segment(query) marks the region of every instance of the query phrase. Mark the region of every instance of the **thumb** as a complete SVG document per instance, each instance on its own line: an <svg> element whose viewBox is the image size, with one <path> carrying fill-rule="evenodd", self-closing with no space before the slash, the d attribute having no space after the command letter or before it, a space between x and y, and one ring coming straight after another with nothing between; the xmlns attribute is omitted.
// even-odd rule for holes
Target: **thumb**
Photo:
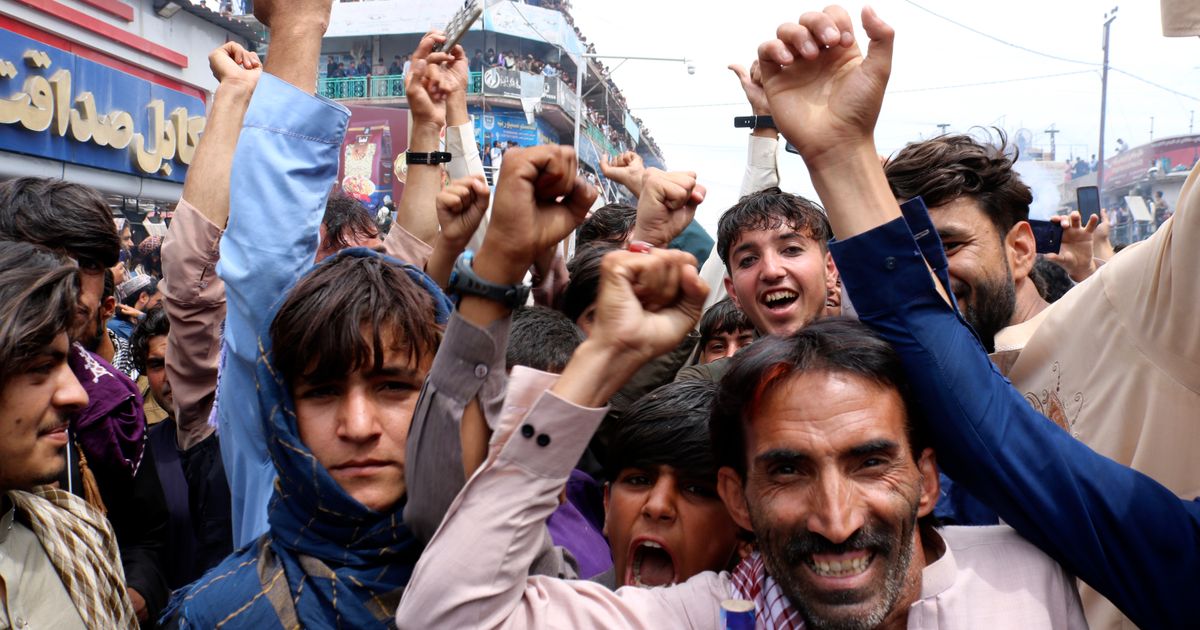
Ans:
<svg viewBox="0 0 1200 630"><path fill-rule="evenodd" d="M743 84L750 80L749 74L743 66L739 64L730 64L728 67L729 70L733 71L738 78Z"/></svg>
<svg viewBox="0 0 1200 630"><path fill-rule="evenodd" d="M867 55L862 64L864 70L885 85L890 75L895 34L895 30L883 21L870 6L865 6L862 11L862 23L869 40Z"/></svg>

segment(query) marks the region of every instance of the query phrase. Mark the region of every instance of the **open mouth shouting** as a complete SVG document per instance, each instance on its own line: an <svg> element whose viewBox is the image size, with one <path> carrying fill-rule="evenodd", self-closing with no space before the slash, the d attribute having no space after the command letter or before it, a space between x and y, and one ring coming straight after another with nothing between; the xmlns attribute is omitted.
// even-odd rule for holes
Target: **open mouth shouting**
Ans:
<svg viewBox="0 0 1200 630"><path fill-rule="evenodd" d="M654 587L674 584L678 578L678 573L675 560L670 550L662 542L645 538L637 538L630 544L629 557L626 567L625 584L634 585L640 587Z"/></svg>
<svg viewBox="0 0 1200 630"><path fill-rule="evenodd" d="M760 299L763 306L770 311L775 312L785 311L798 300L800 294L789 289L776 289L765 292Z"/></svg>

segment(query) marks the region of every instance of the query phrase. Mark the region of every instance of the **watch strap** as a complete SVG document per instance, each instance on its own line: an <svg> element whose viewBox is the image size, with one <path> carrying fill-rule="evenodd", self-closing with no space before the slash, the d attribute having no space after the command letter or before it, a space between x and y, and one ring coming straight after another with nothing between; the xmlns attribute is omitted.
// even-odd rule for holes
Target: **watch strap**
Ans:
<svg viewBox="0 0 1200 630"><path fill-rule="evenodd" d="M430 152L426 153L420 152L406 152L406 164L413 165L433 165L447 163L451 161L451 154L448 152Z"/></svg>
<svg viewBox="0 0 1200 630"><path fill-rule="evenodd" d="M473 270L472 265L474 253L467 249L456 259L447 288L448 292L458 295L475 295L501 304L510 309L523 305L527 300L531 290L530 285L522 283L510 285L503 285L490 282L480 278Z"/></svg>
<svg viewBox="0 0 1200 630"><path fill-rule="evenodd" d="M772 128L776 128L772 116L766 115L754 115L750 116L735 116L734 123L735 128L750 128L755 129Z"/></svg>

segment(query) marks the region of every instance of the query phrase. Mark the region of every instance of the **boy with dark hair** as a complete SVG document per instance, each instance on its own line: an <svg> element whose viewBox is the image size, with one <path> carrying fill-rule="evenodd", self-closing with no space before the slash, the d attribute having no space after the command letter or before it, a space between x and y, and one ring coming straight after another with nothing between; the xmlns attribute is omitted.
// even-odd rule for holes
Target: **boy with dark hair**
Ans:
<svg viewBox="0 0 1200 630"><path fill-rule="evenodd" d="M771 187L748 195L723 214L718 225L717 251L726 268L725 287L735 305L745 313L760 334L788 335L824 315L827 295L836 281L836 269L827 247L832 232L823 210L812 201Z"/></svg>
<svg viewBox="0 0 1200 630"><path fill-rule="evenodd" d="M351 246L364 247L383 252L383 242L380 238L379 229L366 207L356 199L340 191L335 191L329 196L320 228L320 242L315 261L319 262L336 252Z"/></svg>
<svg viewBox="0 0 1200 630"><path fill-rule="evenodd" d="M594 314L594 305L599 287L600 265L605 255L620 248L612 244L600 240L579 249L567 264L569 280L562 294L562 312L583 331L585 335L589 332Z"/></svg>
<svg viewBox="0 0 1200 630"><path fill-rule="evenodd" d="M614 571L594 579L613 588L628 585L652 587L684 582L701 571L724 571L736 560L737 528L716 491L717 471L708 429L708 420L717 391L717 384L699 379L666 384L638 400L608 427L610 455L605 467L606 482L604 489L605 518L604 533L608 538L614 562Z"/></svg>
<svg viewBox="0 0 1200 630"><path fill-rule="evenodd" d="M725 298L708 308L701 317L698 328L700 336L699 349L700 349L699 364L710 363L719 359L733 356L737 351L753 342L755 338L755 330L753 325L745 315L733 302L731 298Z"/></svg>
<svg viewBox="0 0 1200 630"><path fill-rule="evenodd" d="M576 247L581 248L586 245L603 242L617 246L624 246L628 241L635 227L637 216L637 208L623 204L608 204L597 209L578 227L576 235Z"/></svg>

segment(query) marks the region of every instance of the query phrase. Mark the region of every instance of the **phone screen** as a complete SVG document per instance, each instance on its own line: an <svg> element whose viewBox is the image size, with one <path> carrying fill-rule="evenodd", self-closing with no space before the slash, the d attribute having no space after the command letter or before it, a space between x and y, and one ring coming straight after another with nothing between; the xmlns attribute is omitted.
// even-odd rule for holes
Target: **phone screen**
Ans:
<svg viewBox="0 0 1200 630"><path fill-rule="evenodd" d="M1077 188L1077 203L1081 218L1082 223L1086 225L1091 215L1100 215L1100 205L1099 192L1097 186L1085 186Z"/></svg>

